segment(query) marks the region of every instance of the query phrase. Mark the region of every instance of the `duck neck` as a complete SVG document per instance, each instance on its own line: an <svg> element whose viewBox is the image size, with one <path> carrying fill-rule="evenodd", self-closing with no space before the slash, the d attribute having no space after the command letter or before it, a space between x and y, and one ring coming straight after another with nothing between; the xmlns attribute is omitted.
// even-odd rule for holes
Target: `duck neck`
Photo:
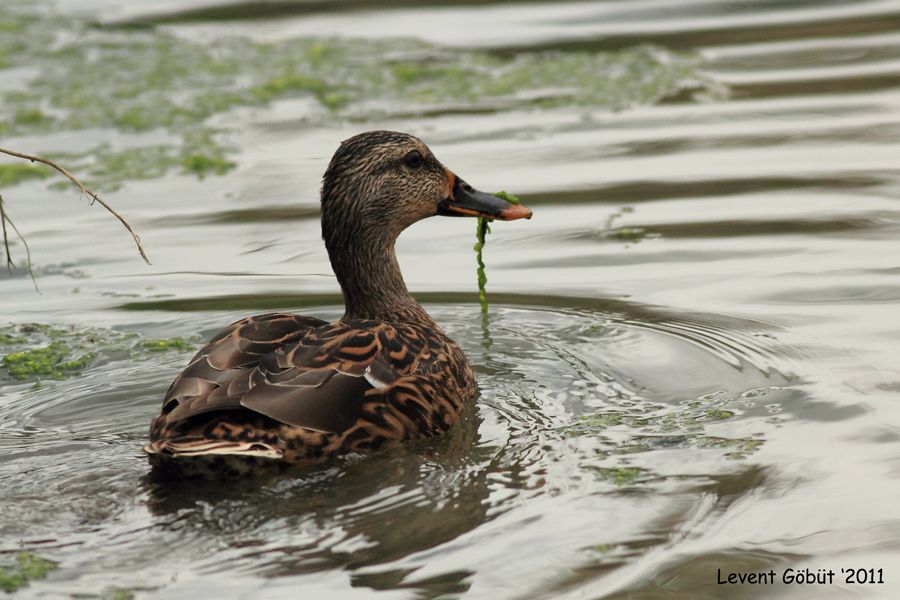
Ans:
<svg viewBox="0 0 900 600"><path fill-rule="evenodd" d="M375 231L371 228L348 227L340 230L325 228L324 236L331 264L341 288L346 308L344 319L366 319L390 321L407 321L414 320L431 322L430 318L418 302L409 294L398 263L395 250L396 235L384 230Z"/></svg>

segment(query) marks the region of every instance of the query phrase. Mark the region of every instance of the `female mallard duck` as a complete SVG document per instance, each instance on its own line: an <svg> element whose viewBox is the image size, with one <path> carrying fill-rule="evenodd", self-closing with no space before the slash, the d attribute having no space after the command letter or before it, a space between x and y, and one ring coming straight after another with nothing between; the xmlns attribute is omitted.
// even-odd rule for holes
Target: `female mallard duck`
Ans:
<svg viewBox="0 0 900 600"><path fill-rule="evenodd" d="M532 217L532 210L475 190L444 167L418 138L400 132L372 131L349 138L340 145L325 173L321 193L323 238L346 304L345 316L333 323L294 314L270 314L245 318L224 329L199 351L166 392L161 413L151 424L149 444L144 448L154 466L184 474L243 473L256 464L286 464L379 447L386 442L435 435L448 429L459 417L462 407L475 396L475 377L464 354L408 292L393 249L398 235L411 224L432 215L475 216L506 220Z"/></svg>

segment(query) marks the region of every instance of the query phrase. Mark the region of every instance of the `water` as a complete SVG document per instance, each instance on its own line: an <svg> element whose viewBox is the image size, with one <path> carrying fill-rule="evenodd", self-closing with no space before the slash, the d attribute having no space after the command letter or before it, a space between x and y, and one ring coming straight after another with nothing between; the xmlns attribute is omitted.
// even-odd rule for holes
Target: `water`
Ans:
<svg viewBox="0 0 900 600"><path fill-rule="evenodd" d="M145 267L119 224L72 193L33 179L2 190L12 215L31 244L40 295L22 270L1 275L0 315L18 341L0 354L50 343L41 331L21 333L23 323L46 323L99 353L81 373L59 380L15 381L0 367L0 565L24 549L59 563L58 570L18 591L20 597L93 597L132 592L139 598L238 597L366 597L577 598L895 597L900 579L898 316L900 72L900 4L896 2L637 1L434 4L368 3L347 11L342 4L292 2L270 5L271 15L241 3L62 1L27 38L83 45L71 58L34 53L31 63L0 69L2 94L37 78L48 120L71 110L85 119L81 129L22 122L1 133L5 147L68 155L137 227L154 263ZM409 286L475 363L481 395L458 428L442 438L311 468L294 477L231 485L170 486L151 481L139 449L165 390L192 350L145 351L142 340L178 336L195 345L241 315L291 309L334 319L342 311L321 241L315 208L320 175L340 139L372 127L420 134L447 166L481 189L513 191L536 211L533 221L496 224L486 246L490 311L484 323L475 291L474 221L431 219L406 231L397 250ZM180 88L154 96L143 78L131 97L127 69L91 80L92 99L119 89L117 104L89 114L59 90L76 90L66 63L102 52L97 37L111 44L107 61L156 56L155 49L132 55L139 39L191 44L234 58L223 80L198 57L192 70L171 76ZM207 92L254 86L272 62L302 52L292 68L305 68L316 42L352 49L317 68L308 93L241 100L186 121ZM153 171L113 181L90 158L143 145L185 143L236 165L231 171L201 179L160 158ZM715 583L720 571L883 568L884 585L728 586ZM222 36L241 36L278 52L239 51ZM380 70L398 60L434 64L436 71ZM108 116L124 105L141 107L135 115ZM478 79L496 68L515 80ZM463 74L445 68L459 63L472 66ZM195 142L210 130L217 143Z"/></svg>

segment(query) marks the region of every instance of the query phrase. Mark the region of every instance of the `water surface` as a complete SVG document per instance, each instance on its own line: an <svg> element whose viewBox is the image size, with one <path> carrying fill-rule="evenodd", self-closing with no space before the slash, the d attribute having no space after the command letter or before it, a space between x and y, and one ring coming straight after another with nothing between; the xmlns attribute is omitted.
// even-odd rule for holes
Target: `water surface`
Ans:
<svg viewBox="0 0 900 600"><path fill-rule="evenodd" d="M66 156L136 225L154 263L144 266L118 224L74 193L33 177L3 188L3 196L32 249L40 295L22 269L0 273L3 355L49 345L54 338L94 353L87 367L55 378L15 379L0 366L0 566L24 549L53 560L60 568L17 592L21 597L100 597L130 589L138 598L240 597L393 598L576 598L893 597L900 584L900 410L900 283L900 169L900 6L895 2L660 1L408 3L280 3L66 1L53 5L16 4L0 41L1 146ZM336 319L341 302L319 235L316 205L320 175L341 138L372 128L400 129L423 137L444 163L480 189L514 191L536 211L533 221L495 224L486 249L490 309L483 320L475 291L474 222L436 218L413 226L397 246L407 284L476 364L481 397L448 436L300 471L293 477L230 485L171 486L152 481L139 450L165 389L198 344L223 325L248 314L288 309ZM844 567L884 569L884 586L717 586L716 572ZM174 337L187 343L155 353L142 342Z"/></svg>

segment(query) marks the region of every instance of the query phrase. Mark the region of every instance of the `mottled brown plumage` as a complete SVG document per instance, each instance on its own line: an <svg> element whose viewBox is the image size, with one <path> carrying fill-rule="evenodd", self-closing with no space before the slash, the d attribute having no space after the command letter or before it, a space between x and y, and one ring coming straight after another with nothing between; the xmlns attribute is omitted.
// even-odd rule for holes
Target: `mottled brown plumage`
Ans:
<svg viewBox="0 0 900 600"><path fill-rule="evenodd" d="M166 392L161 413L151 424L149 444L144 448L156 468L185 475L245 474L259 467L310 461L341 453L374 449L388 442L439 434L454 425L464 405L475 396L475 377L465 356L407 291L393 250L396 237L410 224L432 215L479 215L499 219L530 218L531 210L473 190L440 163L420 140L406 134L374 130L344 141L330 162L322 185L322 230L328 253L345 298L346 314L335 323L293 314L270 314L243 319L226 328L201 349Z"/></svg>

